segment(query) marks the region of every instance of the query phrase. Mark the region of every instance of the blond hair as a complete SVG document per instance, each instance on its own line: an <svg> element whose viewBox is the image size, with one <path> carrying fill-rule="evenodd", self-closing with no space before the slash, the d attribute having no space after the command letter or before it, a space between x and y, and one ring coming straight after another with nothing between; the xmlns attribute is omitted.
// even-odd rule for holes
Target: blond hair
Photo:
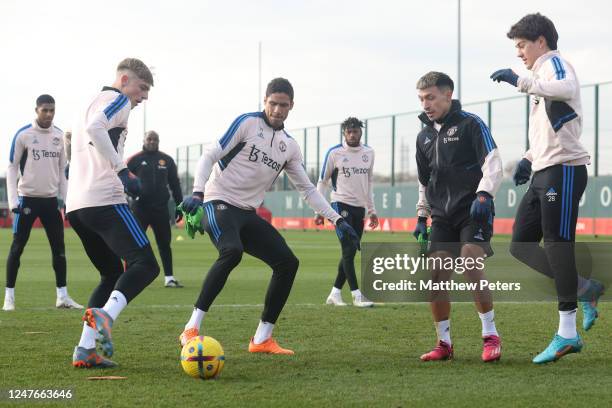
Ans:
<svg viewBox="0 0 612 408"><path fill-rule="evenodd" d="M121 61L117 67L117 72L129 71L133 73L140 79L152 86L154 85L153 75L148 67L140 60L136 58L126 58Z"/></svg>

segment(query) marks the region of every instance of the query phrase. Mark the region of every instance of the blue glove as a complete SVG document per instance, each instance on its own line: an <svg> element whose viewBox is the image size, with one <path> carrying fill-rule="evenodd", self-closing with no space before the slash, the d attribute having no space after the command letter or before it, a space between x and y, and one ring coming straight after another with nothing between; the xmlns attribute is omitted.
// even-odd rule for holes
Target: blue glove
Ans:
<svg viewBox="0 0 612 408"><path fill-rule="evenodd" d="M351 227L352 226L341 217L336 223L335 227L338 235L343 242L348 242L358 250L360 250L360 240L354 229Z"/></svg>
<svg viewBox="0 0 612 408"><path fill-rule="evenodd" d="M473 202L470 209L470 215L473 220L482 223L488 222L493 212L493 200L492 196L488 193L484 191L477 192L477 197Z"/></svg>
<svg viewBox="0 0 612 408"><path fill-rule="evenodd" d="M518 76L512 69L506 68L508 69L501 69L494 72L490 77L494 81L499 82L503 81L508 83L516 87L518 80Z"/></svg>
<svg viewBox="0 0 612 408"><path fill-rule="evenodd" d="M124 187L124 192L128 194L128 195L132 197L136 197L140 194L141 190L141 183L139 177L129 177L129 170L126 168L117 173L117 174L121 181Z"/></svg>
<svg viewBox="0 0 612 408"><path fill-rule="evenodd" d="M70 164L67 164L64 170L65 177L68 181L69 177L69 170Z"/></svg>
<svg viewBox="0 0 612 408"><path fill-rule="evenodd" d="M184 212L189 214L194 215L199 207L202 205L203 199L203 192L193 192L192 196L185 198L181 204L181 206Z"/></svg>
<svg viewBox="0 0 612 408"><path fill-rule="evenodd" d="M58 203L58 210L63 210L65 212L66 207L65 202L61 199L59 198L57 199Z"/></svg>
<svg viewBox="0 0 612 408"><path fill-rule="evenodd" d="M413 234L417 241L422 234L424 240L428 240L427 225L427 217L418 217L418 220Z"/></svg>
<svg viewBox="0 0 612 408"><path fill-rule="evenodd" d="M524 158L518 163L513 176L513 179L516 186L524 184L528 182L531 176L531 163L528 159Z"/></svg>

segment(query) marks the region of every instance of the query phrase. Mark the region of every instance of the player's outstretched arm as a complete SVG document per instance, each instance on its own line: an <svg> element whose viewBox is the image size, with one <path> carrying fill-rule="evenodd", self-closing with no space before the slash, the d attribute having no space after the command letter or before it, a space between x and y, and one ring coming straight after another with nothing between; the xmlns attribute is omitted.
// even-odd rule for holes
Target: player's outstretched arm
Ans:
<svg viewBox="0 0 612 408"><path fill-rule="evenodd" d="M520 92L526 93L546 98L552 100L563 101L567 101L573 98L577 93L579 86L573 69L567 65L558 57L553 57L546 61L542 67L538 72L538 77L519 77L517 85Z"/></svg>
<svg viewBox="0 0 612 408"><path fill-rule="evenodd" d="M329 205L324 196L320 194L310 180L303 165L303 159L298 145L294 143L291 145L294 150L287 163L285 170L290 180L295 187L301 194L306 203L317 213L328 219L336 226L336 230L340 239L353 245L358 250L360 250L359 238L351 225L347 222Z"/></svg>
<svg viewBox="0 0 612 408"><path fill-rule="evenodd" d="M538 72L538 77L528 76L520 77L509 68L498 70L491 74L490 78L496 82L505 82L513 86L517 87L520 92L560 101L566 101L573 98L579 86L573 70L558 57L554 57L547 60Z"/></svg>
<svg viewBox="0 0 612 408"><path fill-rule="evenodd" d="M335 224L342 217L335 212L322 194L315 187L310 180L302 163L303 161L301 153L295 143L291 145L295 150L293 155L288 161L285 170L291 182L300 193L308 205L317 213L331 221Z"/></svg>

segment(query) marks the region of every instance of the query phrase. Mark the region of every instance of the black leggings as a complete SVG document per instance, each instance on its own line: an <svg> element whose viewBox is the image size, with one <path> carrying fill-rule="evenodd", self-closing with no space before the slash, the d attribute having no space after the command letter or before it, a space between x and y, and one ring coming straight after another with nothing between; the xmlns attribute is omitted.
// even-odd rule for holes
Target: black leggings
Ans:
<svg viewBox="0 0 612 408"><path fill-rule="evenodd" d="M211 267L203 283L202 289L195 305L199 309L207 311L223 288L231 271L241 262L243 251L263 261L272 268L272 275L265 298L264 309L260 319L265 322L275 323L283 308L290 293L297 271L299 264L298 260L287 245L285 240L275 228L257 215L254 211L240 209L221 201L211 201L204 204L205 211L203 221L205 229L219 253L218 258Z"/></svg>
<svg viewBox="0 0 612 408"><path fill-rule="evenodd" d="M358 289L358 285L354 263L354 259L356 254L356 248L350 244L340 240L342 254L338 266L338 271L334 286L340 290L347 280L351 291ZM336 212L342 216L353 228L361 240L364 228L365 208L353 206L339 202L333 202L332 206Z"/></svg>
<svg viewBox="0 0 612 408"><path fill-rule="evenodd" d="M510 250L512 255L535 270L555 280L560 312L577 309L577 284L578 276L574 251L575 233L580 199L587 185L587 173L585 165L575 166L555 165L535 173L531 183L518 208L513 229L512 244ZM539 244L543 237L544 243L543 249Z"/></svg>
<svg viewBox="0 0 612 408"><path fill-rule="evenodd" d="M57 287L66 287L66 264L64 238L64 229L62 217L58 207L57 198L21 197L19 207L21 212L15 215L13 222L13 241L10 248L6 266L6 287L11 288L15 287L21 256L30 236L31 230L36 218L40 218L50 244L52 256L52 264L55 274Z"/></svg>

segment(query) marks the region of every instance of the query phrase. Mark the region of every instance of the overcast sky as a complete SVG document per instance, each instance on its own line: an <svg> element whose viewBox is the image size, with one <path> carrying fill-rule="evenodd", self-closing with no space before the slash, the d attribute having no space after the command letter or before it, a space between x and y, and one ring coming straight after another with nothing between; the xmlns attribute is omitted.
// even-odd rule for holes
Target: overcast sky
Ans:
<svg viewBox="0 0 612 408"><path fill-rule="evenodd" d="M258 109L258 41L263 42L262 87L275 76L288 77L295 89L295 106L285 126L289 129L340 121L350 114L365 117L419 109L414 88L417 77L430 70L440 70L457 77L457 0L420 1L340 1L195 1L55 1L1 0L0 5L0 36L3 45L0 72L3 93L0 125L3 147L0 157L0 175L6 168L10 143L16 130L34 119L34 101L40 93L50 93L56 98L56 126L69 130L77 112L82 110L101 87L113 83L115 65L126 56L137 57L154 68L156 82L147 105L147 127L160 132L162 149L174 155L175 146L209 141L219 137L238 114ZM527 13L539 11L553 19L560 34L559 49L573 64L582 84L611 80L612 7L608 1L561 1L514 0L510 1L462 0L463 49L462 101L466 102L515 95L513 88L492 83L488 78L492 71L507 66L524 73L511 41L505 35L511 25ZM141 148L144 109L138 106L131 114L126 152L131 153Z"/></svg>

